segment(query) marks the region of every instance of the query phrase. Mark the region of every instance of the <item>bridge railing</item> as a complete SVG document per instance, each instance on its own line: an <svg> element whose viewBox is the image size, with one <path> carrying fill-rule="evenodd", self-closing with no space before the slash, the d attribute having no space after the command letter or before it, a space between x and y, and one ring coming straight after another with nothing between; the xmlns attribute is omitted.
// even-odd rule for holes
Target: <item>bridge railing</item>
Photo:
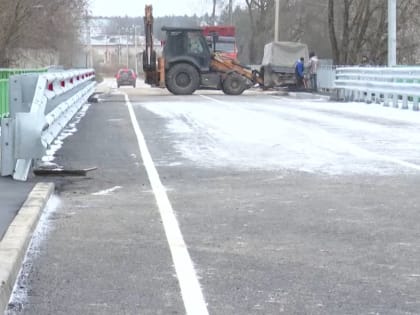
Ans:
<svg viewBox="0 0 420 315"><path fill-rule="evenodd" d="M14 179L21 180L26 180L34 160L42 158L45 154L47 149L68 123L86 102L93 93L96 84L95 79L95 73L93 69L76 70L55 72L39 74L25 74L10 76L9 85L10 96L9 105L10 112L7 118L1 118L1 159L0 170L2 176L13 175Z"/></svg>
<svg viewBox="0 0 420 315"><path fill-rule="evenodd" d="M336 69L336 79L334 83L335 87L339 92L339 98L349 101L361 101L369 103L379 103L385 106L392 106L397 108L419 110L420 84L420 67L398 67L394 68L380 67L340 67Z"/></svg>
<svg viewBox="0 0 420 315"><path fill-rule="evenodd" d="M9 112L9 80L10 76L21 74L30 73L40 73L47 72L49 68L33 69L4 69L0 68L0 118L8 116Z"/></svg>
<svg viewBox="0 0 420 315"><path fill-rule="evenodd" d="M322 91L327 91L325 92L331 91L335 88L336 72L335 66L331 65L322 65L318 68L317 73L317 85L319 90Z"/></svg>

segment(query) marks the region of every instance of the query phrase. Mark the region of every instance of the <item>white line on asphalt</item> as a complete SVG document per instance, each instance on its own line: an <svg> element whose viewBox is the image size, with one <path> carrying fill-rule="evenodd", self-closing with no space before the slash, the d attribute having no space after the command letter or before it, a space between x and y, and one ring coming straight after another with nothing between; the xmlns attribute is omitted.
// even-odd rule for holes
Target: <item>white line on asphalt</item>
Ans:
<svg viewBox="0 0 420 315"><path fill-rule="evenodd" d="M133 127L137 138L140 151L158 206L173 260L183 299L186 312L189 315L204 315L208 314L207 306L191 259L184 240L172 206L167 195L166 190L162 183L149 151L144 137L130 101L127 94L124 94Z"/></svg>
<svg viewBox="0 0 420 315"><path fill-rule="evenodd" d="M117 186L104 190L94 193L91 194L94 196L104 196L109 195L118 190L122 189L122 187L120 186Z"/></svg>
<svg viewBox="0 0 420 315"><path fill-rule="evenodd" d="M203 95L198 95L205 99L210 100L217 103L223 104L227 105L225 104L230 104L224 101L221 101L211 97Z"/></svg>

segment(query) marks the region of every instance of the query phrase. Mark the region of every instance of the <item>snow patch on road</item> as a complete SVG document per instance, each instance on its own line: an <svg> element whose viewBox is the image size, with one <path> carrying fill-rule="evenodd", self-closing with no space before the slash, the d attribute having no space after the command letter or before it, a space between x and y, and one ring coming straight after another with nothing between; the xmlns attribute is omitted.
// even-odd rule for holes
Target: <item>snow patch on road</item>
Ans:
<svg viewBox="0 0 420 315"><path fill-rule="evenodd" d="M351 174L370 174L389 175L403 172L407 173L420 171L420 157L417 153L420 146L420 117L418 113L372 105L359 104L335 103L317 100L311 101L298 101L285 98L266 97L262 100L255 98L243 98L239 101L225 101L225 98L202 97L196 102L158 102L142 104L144 108L166 119L168 129L173 135L174 146L181 156L203 167L230 167L244 169L257 169L272 170L285 169L334 175Z"/></svg>
<svg viewBox="0 0 420 315"><path fill-rule="evenodd" d="M67 125L53 142L47 150L45 156L42 157L39 163L39 167L54 169L62 169L62 167L54 163L56 153L62 148L65 139L73 135L78 131L76 127L80 122L86 114L91 104L85 104L74 117L71 122Z"/></svg>
<svg viewBox="0 0 420 315"><path fill-rule="evenodd" d="M5 313L5 315L12 315L17 313L21 313L28 303L29 282L28 277L32 271L34 260L38 257L43 243L47 238L52 229L51 220L52 215L55 213L60 206L61 200L56 195L52 195L42 213L29 245L16 282L10 299L8 308Z"/></svg>

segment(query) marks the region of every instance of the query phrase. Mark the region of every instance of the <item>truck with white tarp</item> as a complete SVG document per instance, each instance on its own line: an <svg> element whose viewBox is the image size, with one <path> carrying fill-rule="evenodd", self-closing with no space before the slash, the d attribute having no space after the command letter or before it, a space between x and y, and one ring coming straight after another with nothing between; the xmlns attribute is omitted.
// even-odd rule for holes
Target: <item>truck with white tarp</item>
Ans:
<svg viewBox="0 0 420 315"><path fill-rule="evenodd" d="M291 42L272 42L265 45L264 50L264 54L262 62L261 70L264 80L264 87L268 88L271 87L277 87L281 86L288 87L296 85L295 72L295 66L298 60L302 57L305 59L305 64L309 59L309 54L308 47L305 43Z"/></svg>

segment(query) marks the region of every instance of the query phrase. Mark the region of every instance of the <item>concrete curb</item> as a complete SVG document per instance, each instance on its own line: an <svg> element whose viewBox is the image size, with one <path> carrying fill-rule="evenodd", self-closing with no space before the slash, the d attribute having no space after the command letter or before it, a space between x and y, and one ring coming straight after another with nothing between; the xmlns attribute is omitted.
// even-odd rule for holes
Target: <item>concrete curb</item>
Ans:
<svg viewBox="0 0 420 315"><path fill-rule="evenodd" d="M15 282L19 272L29 244L34 230L37 224L43 210L54 190L54 183L38 183L33 189L6 232L3 238L0 242L0 314L3 314L7 307Z"/></svg>

